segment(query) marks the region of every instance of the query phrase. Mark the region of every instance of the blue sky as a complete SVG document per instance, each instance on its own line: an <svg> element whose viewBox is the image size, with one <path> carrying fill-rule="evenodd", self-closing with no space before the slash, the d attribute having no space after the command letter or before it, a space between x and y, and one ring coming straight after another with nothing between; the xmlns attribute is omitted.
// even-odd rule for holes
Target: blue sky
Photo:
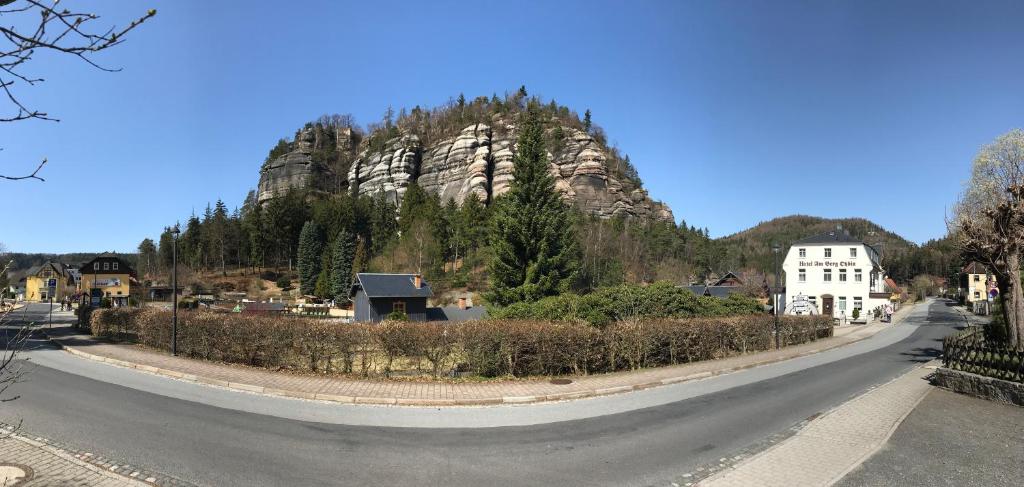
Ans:
<svg viewBox="0 0 1024 487"><path fill-rule="evenodd" d="M503 2L217 2L105 0L87 3L105 21L123 24L152 7L160 12L122 45L96 58L106 65L124 68L120 73L101 72L68 58L39 55L31 69L47 82L18 92L25 103L63 119L60 123L32 121L0 125L0 168L7 174L23 172L47 156L46 181L0 182L7 219L0 241L12 251L133 251L140 240L220 198L234 208L257 183L259 165L274 142L322 113L352 113L361 124L378 120L387 106L437 105L462 92L469 97L513 90L520 86L582 112L586 109L636 165L652 197L668 202L677 217L721 237L777 216L799 213L831 217L863 216L918 242L945 234L944 217L968 175L971 160L981 145L1024 122L1024 2L869 1Z"/></svg>

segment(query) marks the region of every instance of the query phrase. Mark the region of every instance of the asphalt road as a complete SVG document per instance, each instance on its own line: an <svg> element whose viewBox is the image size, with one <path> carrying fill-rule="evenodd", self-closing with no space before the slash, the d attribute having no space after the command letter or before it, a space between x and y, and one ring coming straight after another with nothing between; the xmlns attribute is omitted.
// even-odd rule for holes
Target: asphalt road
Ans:
<svg viewBox="0 0 1024 487"><path fill-rule="evenodd" d="M963 322L958 314L937 300L916 311L889 336L896 342L872 349L863 342L807 360L797 360L701 381L592 400L512 408L459 408L432 413L398 408L348 409L336 406L320 422L292 419L328 405L232 393L232 401L212 405L192 392L194 400L174 387L153 385L165 379L98 364L75 361L90 375L98 365L118 372L95 375L99 381L57 368L35 365L27 381L10 389L22 398L2 405L0 419L7 422L21 420L25 431L203 485L409 485L664 485L699 466L717 461L828 409L937 355L944 335ZM437 418L433 428L393 427L344 424L344 415L358 416L368 410L377 418L391 415ZM521 426L458 428L460 417L477 427L490 419L530 414L583 418ZM36 341L39 352L67 359L66 353L47 351L47 344ZM224 390L206 389L211 397L229 394ZM602 414L616 404L620 413ZM665 398L678 393L679 401Z"/></svg>

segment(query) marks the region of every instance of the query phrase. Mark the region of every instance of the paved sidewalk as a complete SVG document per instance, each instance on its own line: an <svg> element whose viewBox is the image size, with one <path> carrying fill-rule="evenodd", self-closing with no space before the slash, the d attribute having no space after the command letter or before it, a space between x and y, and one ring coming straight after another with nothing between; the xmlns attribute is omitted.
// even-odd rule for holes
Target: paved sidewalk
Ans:
<svg viewBox="0 0 1024 487"><path fill-rule="evenodd" d="M0 432L0 485L38 486L59 485L117 487L156 485L152 477L148 483L144 478L138 480L139 472L135 471L126 472L127 476L115 473L109 468L101 468L81 460L69 453L41 442L7 432ZM112 465L116 472L118 466ZM132 472L136 478L131 477Z"/></svg>
<svg viewBox="0 0 1024 487"><path fill-rule="evenodd" d="M758 486L827 486L833 484L883 446L896 428L930 390L932 386L923 378L932 371L925 367L918 367L898 378L866 393L836 408L810 423L795 435L773 447L709 478L698 484L707 487Z"/></svg>
<svg viewBox="0 0 1024 487"><path fill-rule="evenodd" d="M50 338L70 353L91 359L180 379L257 393L346 403L444 406L525 403L572 399L625 392L703 378L816 353L866 339L892 324L874 323L869 325L849 325L836 328L834 337L786 348L714 360L628 372L569 377L570 384L553 384L546 379L508 380L472 382L362 380L333 376L276 372L263 369L184 358L136 345L116 344L100 341L66 326L56 327L48 333ZM907 306L894 316L894 323L899 323L915 306Z"/></svg>
<svg viewBox="0 0 1024 487"><path fill-rule="evenodd" d="M984 487L1002 485L1024 485L1024 467L1020 464L1024 456L1024 408L963 395L934 387L926 397L898 428L884 447L839 482L839 487L852 487L886 485L969 486Z"/></svg>

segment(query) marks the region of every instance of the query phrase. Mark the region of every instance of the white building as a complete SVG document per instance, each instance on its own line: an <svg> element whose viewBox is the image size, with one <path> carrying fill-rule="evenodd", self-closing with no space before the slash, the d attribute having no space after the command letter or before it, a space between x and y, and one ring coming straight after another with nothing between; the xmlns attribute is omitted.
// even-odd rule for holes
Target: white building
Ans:
<svg viewBox="0 0 1024 487"><path fill-rule="evenodd" d="M782 268L785 274L785 314L822 314L852 320L855 309L860 309L859 318L871 320L874 308L889 306L891 293L887 291L884 271L881 267L879 254L874 248L854 238L841 229L805 238L794 243L787 253Z"/></svg>

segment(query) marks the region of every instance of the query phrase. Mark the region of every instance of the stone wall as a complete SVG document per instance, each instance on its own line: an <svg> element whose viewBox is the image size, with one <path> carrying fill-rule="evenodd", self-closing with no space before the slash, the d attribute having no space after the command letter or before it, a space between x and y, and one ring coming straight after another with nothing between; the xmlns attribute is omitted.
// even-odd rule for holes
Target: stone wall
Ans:
<svg viewBox="0 0 1024 487"><path fill-rule="evenodd" d="M1020 406L1024 406L1024 384L997 379L943 367L936 370L931 380L932 384L952 391L998 402Z"/></svg>

